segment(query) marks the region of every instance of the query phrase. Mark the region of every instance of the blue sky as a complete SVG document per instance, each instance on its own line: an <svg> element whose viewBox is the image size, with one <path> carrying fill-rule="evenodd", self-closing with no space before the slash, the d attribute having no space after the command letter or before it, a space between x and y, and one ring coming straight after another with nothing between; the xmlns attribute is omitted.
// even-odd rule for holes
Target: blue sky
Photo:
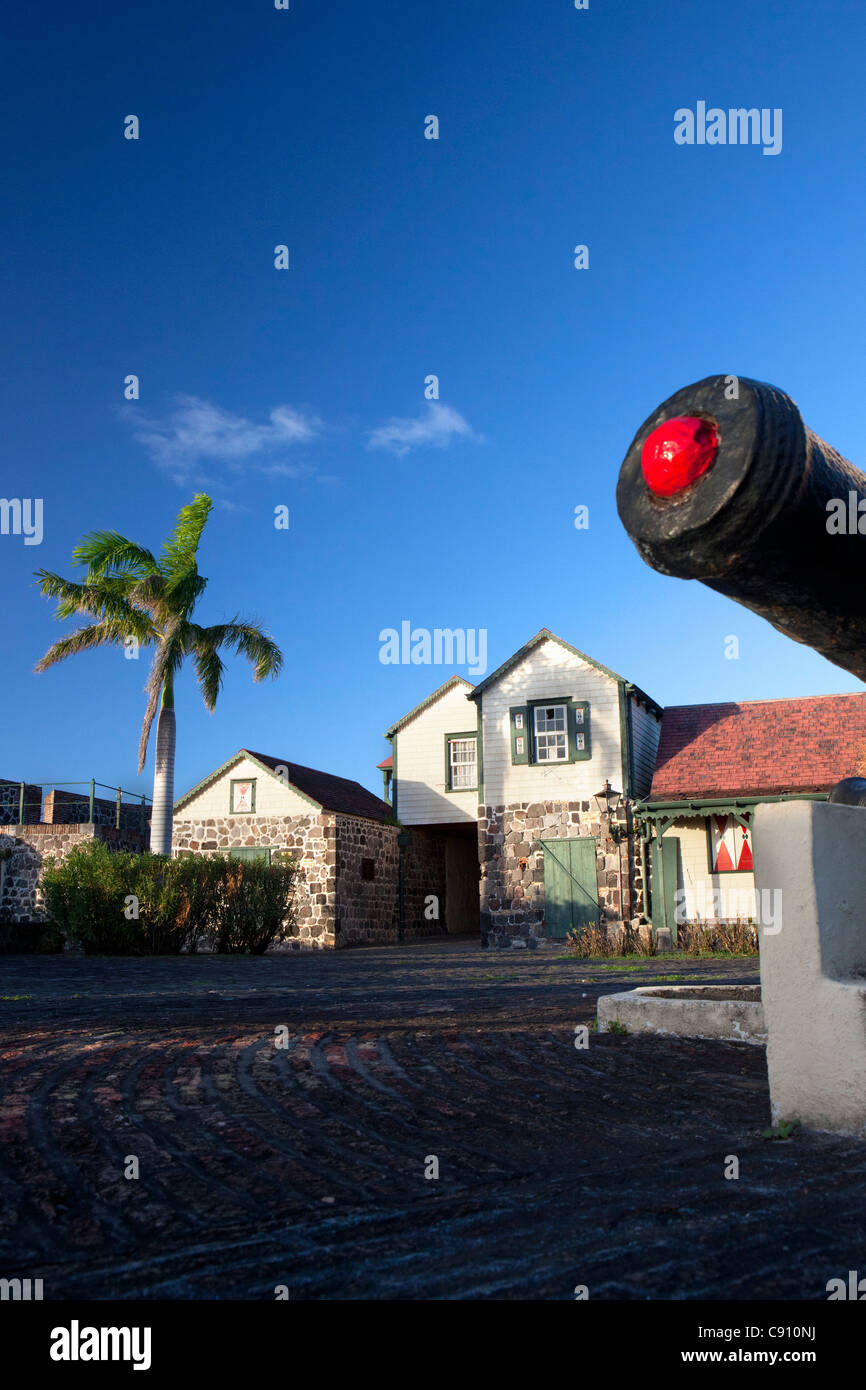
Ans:
<svg viewBox="0 0 866 1390"><path fill-rule="evenodd" d="M3 495L44 499L43 544L1 535L4 712L0 777L99 781L150 791L151 770L134 775L146 669L116 652L88 653L37 677L32 666L61 630L31 581L38 566L71 574L71 548L89 528L115 528L155 547L196 489L216 501L200 553L205 623L241 612L263 620L287 656L279 681L255 687L245 663L232 661L216 713L205 713L190 669L178 688L178 793L244 745L355 778L378 790L384 730L451 673L443 667L381 664L379 631L398 626L487 629L489 670L545 625L668 704L860 690L859 682L708 589L653 574L638 558L616 517L615 479L630 438L651 409L680 386L717 371L768 379L797 399L808 424L854 462L863 463L866 431L862 60L866 23L859 4L688 0L661 6L600 0L577 12L571 0L440 0L435 4L298 0L284 13L267 0L6 11L2 24L4 128ZM783 109L783 152L674 144L674 110L697 103ZM124 377L140 376L140 400L123 401ZM573 269L574 245L589 246L590 270ZM440 402L424 401L425 377L438 375ZM290 270L274 269L275 245L289 246ZM124 139L126 115L140 117L140 139ZM439 141L423 138L428 114L440 117ZM277 505L291 510L287 532L272 525ZM578 504L590 507L589 530L573 527ZM740 659L724 658L729 634L740 637Z"/></svg>

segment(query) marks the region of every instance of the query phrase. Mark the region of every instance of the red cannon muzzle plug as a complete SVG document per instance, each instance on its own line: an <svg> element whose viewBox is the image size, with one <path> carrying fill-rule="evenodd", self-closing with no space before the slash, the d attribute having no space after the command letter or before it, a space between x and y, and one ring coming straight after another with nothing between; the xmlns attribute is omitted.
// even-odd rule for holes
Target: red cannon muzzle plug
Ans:
<svg viewBox="0 0 866 1390"><path fill-rule="evenodd" d="M641 465L644 478L649 489L656 497L667 498L677 495L689 487L713 465L719 448L720 438L718 427L712 419L696 416L681 416L668 419L651 432L644 443L641 454Z"/></svg>

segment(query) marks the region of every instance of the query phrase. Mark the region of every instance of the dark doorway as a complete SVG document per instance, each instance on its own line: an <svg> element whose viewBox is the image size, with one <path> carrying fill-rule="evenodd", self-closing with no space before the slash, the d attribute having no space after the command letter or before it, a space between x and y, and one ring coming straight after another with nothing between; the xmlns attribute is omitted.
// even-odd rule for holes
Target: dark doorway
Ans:
<svg viewBox="0 0 866 1390"><path fill-rule="evenodd" d="M477 841L476 837L448 836L445 847L446 881L446 928L449 934L477 933L479 929L479 875Z"/></svg>

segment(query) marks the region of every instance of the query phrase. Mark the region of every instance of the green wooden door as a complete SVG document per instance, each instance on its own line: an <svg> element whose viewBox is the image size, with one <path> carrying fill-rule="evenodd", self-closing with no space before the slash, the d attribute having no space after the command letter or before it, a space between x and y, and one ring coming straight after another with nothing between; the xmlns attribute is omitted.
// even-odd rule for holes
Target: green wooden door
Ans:
<svg viewBox="0 0 866 1390"><path fill-rule="evenodd" d="M658 840L652 842L652 925L654 934L662 927L670 928L672 943L677 944L676 895L678 878L679 838L675 836L664 836L661 841L661 854Z"/></svg>
<svg viewBox="0 0 866 1390"><path fill-rule="evenodd" d="M571 930L581 930L591 923L598 923L599 915L596 864L596 840L590 836L568 840L554 840L540 841L544 852L545 911L545 931L547 936L563 940Z"/></svg>
<svg viewBox="0 0 866 1390"><path fill-rule="evenodd" d="M270 864L270 849L266 848L250 847L244 847L229 850L229 858L240 861L259 861Z"/></svg>

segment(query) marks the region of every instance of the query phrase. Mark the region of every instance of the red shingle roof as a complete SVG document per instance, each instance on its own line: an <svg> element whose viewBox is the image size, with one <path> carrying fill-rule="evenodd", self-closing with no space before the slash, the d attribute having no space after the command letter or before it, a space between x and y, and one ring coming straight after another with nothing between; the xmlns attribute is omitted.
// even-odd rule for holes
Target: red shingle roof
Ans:
<svg viewBox="0 0 866 1390"><path fill-rule="evenodd" d="M247 749L240 750L275 771L281 767L286 767L288 784L320 804L325 810L367 818L381 822L393 816L393 807L366 789L357 782Z"/></svg>
<svg viewBox="0 0 866 1390"><path fill-rule="evenodd" d="M664 711L660 739L650 798L668 800L825 791L843 777L859 774L866 751L866 693L763 701L667 707Z"/></svg>
<svg viewBox="0 0 866 1390"><path fill-rule="evenodd" d="M378 768L388 770L393 768L393 753L377 765Z"/></svg>

